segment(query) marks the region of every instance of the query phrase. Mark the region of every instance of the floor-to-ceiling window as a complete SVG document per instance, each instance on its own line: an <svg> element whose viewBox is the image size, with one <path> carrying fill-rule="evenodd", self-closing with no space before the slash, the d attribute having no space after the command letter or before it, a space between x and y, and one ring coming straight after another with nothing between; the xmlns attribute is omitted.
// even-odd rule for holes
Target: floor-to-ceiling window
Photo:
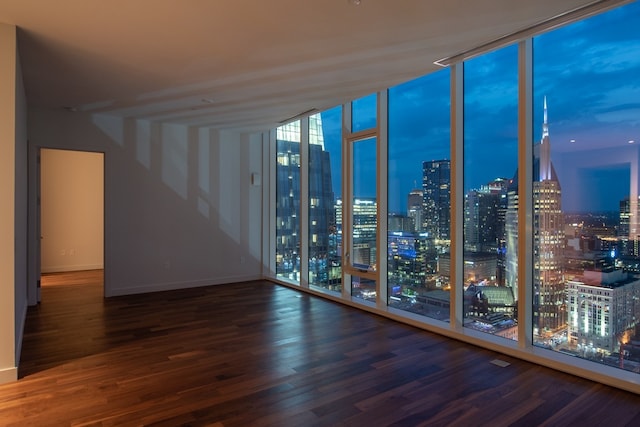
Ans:
<svg viewBox="0 0 640 427"><path fill-rule="evenodd" d="M640 2L631 4L543 34L533 39L533 131L534 172L533 181L533 341L537 345L627 370L640 372L640 263L638 209L640 142L640 35L637 30L640 23Z"/></svg>
<svg viewBox="0 0 640 427"><path fill-rule="evenodd" d="M352 165L351 218L351 245L349 257L350 264L357 269L360 273L375 272L377 268L377 240L378 232L377 219L376 154L377 141L375 137L357 140L352 142ZM375 280L364 275L352 275L352 296L372 301L376 301L376 285Z"/></svg>
<svg viewBox="0 0 640 427"><path fill-rule="evenodd" d="M388 306L442 320L448 320L450 315L449 273L450 263L450 149L450 69L445 69L389 89L388 169L387 270Z"/></svg>
<svg viewBox="0 0 640 427"><path fill-rule="evenodd" d="M301 178L300 163L301 133L300 120L278 127L276 131L276 227L276 277L290 281L300 282L300 207L301 202L300 185Z"/></svg>
<svg viewBox="0 0 640 427"><path fill-rule="evenodd" d="M517 339L517 248L518 199L517 184L518 148L518 46L514 44L464 62L464 161L463 288L463 314L465 326L471 328L512 339Z"/></svg>
<svg viewBox="0 0 640 427"><path fill-rule="evenodd" d="M640 147L640 37L633 31L640 23L640 3L634 3L563 26L551 24L552 31L486 52L474 53L466 60L454 60L455 71L441 70L309 118L308 162L300 163L301 148L300 124L278 128L276 255L276 275L285 281L300 283L300 265L308 266L310 288L343 292L334 295L367 306L381 314L423 322L450 335L482 341L564 366L574 366L627 381L631 371L640 372ZM300 213L308 212L305 241L300 242ZM308 187L300 189L300 180L307 176ZM335 135L335 144L329 142L329 133ZM309 203L300 211L300 199ZM457 137L451 137L452 122Z"/></svg>
<svg viewBox="0 0 640 427"><path fill-rule="evenodd" d="M378 230L378 217L377 154L378 140L377 136L378 116L378 95L376 93L354 100L351 104L351 134L346 138L347 150L349 157L349 181L348 185L349 193L349 247L347 251L347 261L351 278L351 295L356 298L368 301L375 302L377 298Z"/></svg>
<svg viewBox="0 0 640 427"><path fill-rule="evenodd" d="M309 117L309 236L309 285L340 293L342 286L342 205L341 201L342 175L342 107L336 107Z"/></svg>

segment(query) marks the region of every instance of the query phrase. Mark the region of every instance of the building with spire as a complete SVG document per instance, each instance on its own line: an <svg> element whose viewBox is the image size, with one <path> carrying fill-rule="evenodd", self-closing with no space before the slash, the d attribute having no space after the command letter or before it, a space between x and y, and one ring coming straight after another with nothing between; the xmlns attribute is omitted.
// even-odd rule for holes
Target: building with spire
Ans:
<svg viewBox="0 0 640 427"><path fill-rule="evenodd" d="M561 206L561 186L551 160L551 146L548 122L546 96L544 102L544 116L540 143L534 146L534 166L533 199L534 228L533 287L534 335L539 336L556 331L566 325L566 293L563 272L564 249L565 245L564 222ZM514 295L517 299L520 279L518 275L518 217L519 203L518 170L507 187L507 207L505 215L505 242L506 250L505 259L506 285L512 287Z"/></svg>
<svg viewBox="0 0 640 427"><path fill-rule="evenodd" d="M548 123L546 96L544 102L544 117L541 142L534 148L538 165L538 170L536 175L534 166L534 176L538 175L533 184L534 238L534 276L533 280L534 290L533 300L534 318L534 331L540 335L558 330L566 325L566 293L563 272L563 266L565 239L563 214L561 207L561 187L551 160L551 148Z"/></svg>

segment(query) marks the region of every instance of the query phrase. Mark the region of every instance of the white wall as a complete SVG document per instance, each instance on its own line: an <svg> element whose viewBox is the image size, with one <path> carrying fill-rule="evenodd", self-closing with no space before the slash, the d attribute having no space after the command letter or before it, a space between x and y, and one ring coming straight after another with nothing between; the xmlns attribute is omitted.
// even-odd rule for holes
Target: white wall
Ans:
<svg viewBox="0 0 640 427"><path fill-rule="evenodd" d="M131 120L73 112L32 109L29 116L30 145L37 147L105 152L105 295L110 296L259 279L261 275L261 238L260 234L262 195L260 187L250 185L251 172L261 173L262 157L262 140L251 135Z"/></svg>
<svg viewBox="0 0 640 427"><path fill-rule="evenodd" d="M42 260L41 269L42 273L98 269L103 268L103 250L104 170L102 153L43 149L41 153L41 242Z"/></svg>
<svg viewBox="0 0 640 427"><path fill-rule="evenodd" d="M27 155L26 144L26 103L16 43L16 27L0 23L0 260L0 384L17 379L17 362L20 352L20 345L26 313L27 298L26 289L26 219L27 213L26 178Z"/></svg>

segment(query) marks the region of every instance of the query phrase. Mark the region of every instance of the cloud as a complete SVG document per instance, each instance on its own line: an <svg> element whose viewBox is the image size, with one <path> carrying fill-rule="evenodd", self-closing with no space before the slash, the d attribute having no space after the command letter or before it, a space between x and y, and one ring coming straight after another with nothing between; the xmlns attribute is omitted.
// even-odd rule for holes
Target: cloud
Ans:
<svg viewBox="0 0 640 427"><path fill-rule="evenodd" d="M543 97L548 97L548 117L553 153L566 152L625 144L631 139L640 140L640 37L640 1L607 12L551 31L533 38L533 142L540 140L542 127ZM518 110L518 46L512 45L472 59L464 63L464 189L476 188L499 176L510 178L517 168ZM391 211L403 211L406 207L406 195L416 184L421 185L423 160L450 159L450 70L445 69L389 89L389 202ZM365 118L375 113L374 103L366 97L358 103ZM330 133L340 139L341 122L338 115L334 125L326 127L325 139ZM617 171L605 172L601 170L594 176L605 181L621 177ZM582 192L579 188L564 190ZM605 206L603 201L596 206Z"/></svg>

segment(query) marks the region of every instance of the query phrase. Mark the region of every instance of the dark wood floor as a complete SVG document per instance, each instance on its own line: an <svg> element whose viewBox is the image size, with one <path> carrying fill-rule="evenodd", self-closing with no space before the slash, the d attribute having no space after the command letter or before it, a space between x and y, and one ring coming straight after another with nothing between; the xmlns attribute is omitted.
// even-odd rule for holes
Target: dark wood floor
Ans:
<svg viewBox="0 0 640 427"><path fill-rule="evenodd" d="M165 426L468 426L479 425L640 426L640 396L484 350L268 282L253 282L159 293L102 299L101 275L90 272L46 277L41 305L29 309L18 383L0 385L0 425L5 426L123 426L152 425ZM498 358L511 364L502 368L490 362Z"/></svg>

